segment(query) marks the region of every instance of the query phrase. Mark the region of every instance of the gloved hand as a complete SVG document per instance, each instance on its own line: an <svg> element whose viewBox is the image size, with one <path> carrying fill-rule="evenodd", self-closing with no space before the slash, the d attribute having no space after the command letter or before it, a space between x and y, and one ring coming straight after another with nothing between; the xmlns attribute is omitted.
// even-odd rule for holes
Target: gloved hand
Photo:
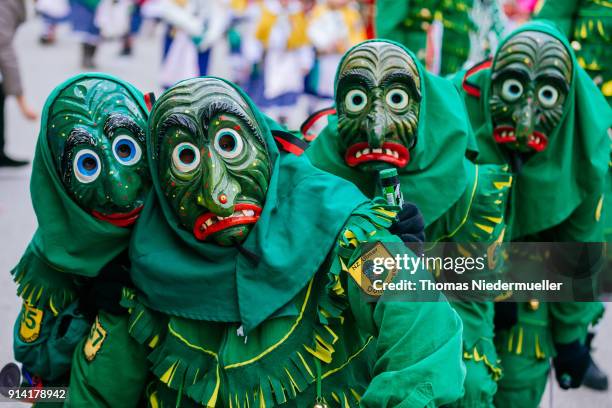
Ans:
<svg viewBox="0 0 612 408"><path fill-rule="evenodd" d="M423 217L417 206L411 203L405 202L402 207L395 220L389 229L390 232L400 237L404 243L421 243L425 241L425 237L424 228L425 226Z"/></svg>
<svg viewBox="0 0 612 408"><path fill-rule="evenodd" d="M553 363L555 370L555 375L559 384L562 389L578 388L582 383L585 374L591 362L590 352L587 346L577 340L567 344L554 344L558 355L553 359Z"/></svg>
<svg viewBox="0 0 612 408"><path fill-rule="evenodd" d="M509 329L517 323L518 319L518 308L517 303L513 302L496 302L494 305L495 311L494 322L495 330L504 330Z"/></svg>

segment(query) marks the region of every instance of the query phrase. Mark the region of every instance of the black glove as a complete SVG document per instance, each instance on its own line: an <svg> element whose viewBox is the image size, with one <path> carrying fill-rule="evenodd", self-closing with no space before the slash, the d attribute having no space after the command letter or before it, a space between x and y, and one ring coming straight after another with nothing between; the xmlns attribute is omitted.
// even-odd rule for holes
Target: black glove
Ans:
<svg viewBox="0 0 612 408"><path fill-rule="evenodd" d="M580 343L581 342L577 340L567 344L554 344L558 355L553 359L553 363L555 370L555 375L559 384L562 389L578 388L582 383L586 372L591 362L590 352L587 346Z"/></svg>
<svg viewBox="0 0 612 408"><path fill-rule="evenodd" d="M405 202L397 215L395 220L389 229L390 232L400 237L404 243L421 243L425 241L425 237L424 228L425 226L423 217L417 206L411 203Z"/></svg>
<svg viewBox="0 0 612 408"><path fill-rule="evenodd" d="M518 308L517 303L513 302L496 302L494 305L495 309L494 324L496 331L509 329L517 323L518 319Z"/></svg>

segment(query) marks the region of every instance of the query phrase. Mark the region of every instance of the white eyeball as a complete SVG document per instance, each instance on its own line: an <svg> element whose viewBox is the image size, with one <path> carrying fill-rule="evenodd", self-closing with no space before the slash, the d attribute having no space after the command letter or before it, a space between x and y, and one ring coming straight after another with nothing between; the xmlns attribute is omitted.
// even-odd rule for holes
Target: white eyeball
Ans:
<svg viewBox="0 0 612 408"><path fill-rule="evenodd" d="M221 156L227 159L231 159L236 157L241 154L244 148L244 143L242 137L234 129L228 128L222 128L215 134L214 143L214 148Z"/></svg>
<svg viewBox="0 0 612 408"><path fill-rule="evenodd" d="M367 96L365 92L359 89L353 89L346 94L345 99L345 105L347 110L352 113L358 113L362 111L366 106L368 101Z"/></svg>
<svg viewBox="0 0 612 408"><path fill-rule="evenodd" d="M543 85L539 90L537 96L540 104L546 108L550 108L555 105L559 98L559 94L558 90L554 87L550 85Z"/></svg>
<svg viewBox="0 0 612 408"><path fill-rule="evenodd" d="M409 101L409 97L408 93L404 90L400 88L396 88L389 91L386 95L386 101L387 105L396 110L401 110L405 109L408 105Z"/></svg>
<svg viewBox="0 0 612 408"><path fill-rule="evenodd" d="M83 149L78 151L73 161L73 166L74 174L78 181L85 184L91 183L97 179L101 171L101 165L99 157L92 149Z"/></svg>
<svg viewBox="0 0 612 408"><path fill-rule="evenodd" d="M503 82L502 88L502 96L506 101L513 102L517 100L523 93L523 86L519 80L513 79L508 79Z"/></svg>
<svg viewBox="0 0 612 408"><path fill-rule="evenodd" d="M140 147L138 143L130 136L126 135L121 135L114 138L112 145L112 150L115 157L120 163L127 166L131 166L139 162L142 156L142 152Z"/></svg>
<svg viewBox="0 0 612 408"><path fill-rule="evenodd" d="M172 161L174 168L178 171L182 173L186 173L192 171L197 168L200 162L200 154L199 150L196 146L191 143L187 142L183 142L176 146L173 151L172 156Z"/></svg>

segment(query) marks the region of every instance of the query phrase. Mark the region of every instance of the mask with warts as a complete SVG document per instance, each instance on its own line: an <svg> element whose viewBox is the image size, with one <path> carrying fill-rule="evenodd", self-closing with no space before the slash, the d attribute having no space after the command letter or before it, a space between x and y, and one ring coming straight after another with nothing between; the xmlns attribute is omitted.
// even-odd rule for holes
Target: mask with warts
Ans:
<svg viewBox="0 0 612 408"><path fill-rule="evenodd" d="M511 149L523 152L537 152L546 149L550 135L561 121L570 87L572 68L571 56L559 40L550 35L535 31L526 31L518 34L506 42L496 56L492 70L492 79L489 103L493 125L495 141Z"/></svg>
<svg viewBox="0 0 612 408"><path fill-rule="evenodd" d="M120 227L132 225L137 219L150 185L150 178L147 164L145 143L146 115L127 88L113 80L96 78L83 78L62 91L50 107L47 125L47 139L64 187L77 204L97 218Z"/></svg>
<svg viewBox="0 0 612 408"><path fill-rule="evenodd" d="M338 129L340 140L340 147L344 153L345 160L348 165L364 171L373 171L392 166L402 169L409 163L409 150L416 142L421 96L421 83L417 67L411 57L400 47L394 44L374 41L365 43L351 50L345 57L339 69L336 88L336 103L338 115Z"/></svg>
<svg viewBox="0 0 612 408"><path fill-rule="evenodd" d="M198 240L210 240L225 246L242 242L258 219L263 206L271 174L270 159L262 136L262 132L250 107L234 88L219 79L211 78L199 78L183 82L168 91L157 101L152 125L153 139L157 140L159 156L159 175L162 190L183 226L190 230Z"/></svg>

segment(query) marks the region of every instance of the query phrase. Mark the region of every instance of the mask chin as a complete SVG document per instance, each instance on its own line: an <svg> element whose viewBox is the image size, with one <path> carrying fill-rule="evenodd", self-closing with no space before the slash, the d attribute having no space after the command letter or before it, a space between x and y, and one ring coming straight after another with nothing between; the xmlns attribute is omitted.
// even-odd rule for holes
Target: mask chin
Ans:
<svg viewBox="0 0 612 408"><path fill-rule="evenodd" d="M248 225L241 225L225 229L216 233L211 235L209 239L213 241L217 244L221 246L231 246L242 243L246 238L252 227L252 224Z"/></svg>

